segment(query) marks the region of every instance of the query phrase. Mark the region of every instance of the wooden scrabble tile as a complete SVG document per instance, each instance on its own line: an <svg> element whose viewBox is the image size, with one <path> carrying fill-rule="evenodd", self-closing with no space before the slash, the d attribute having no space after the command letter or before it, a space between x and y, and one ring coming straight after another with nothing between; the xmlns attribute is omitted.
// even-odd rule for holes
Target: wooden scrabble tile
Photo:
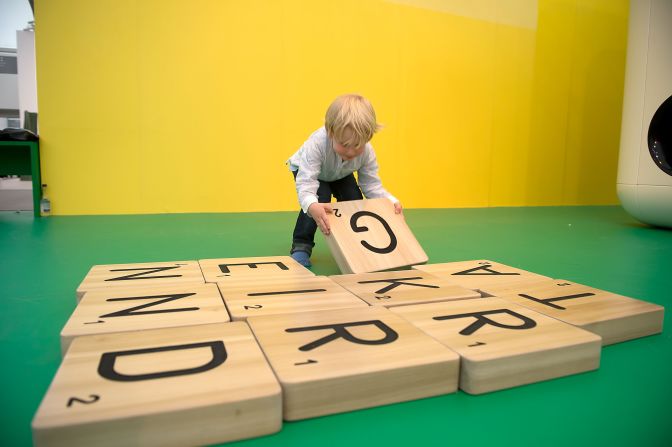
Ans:
<svg viewBox="0 0 672 447"><path fill-rule="evenodd" d="M327 311L252 317L247 320L283 388L284 416L286 420L295 420L454 392L457 386L459 356L409 323L382 307L368 307Z"/></svg>
<svg viewBox="0 0 672 447"><path fill-rule="evenodd" d="M310 277L315 276L312 272L297 262L289 256L273 256L267 257L229 258L198 260L206 282L211 283L220 282L224 282L229 279L244 278L255 280L271 277L304 276Z"/></svg>
<svg viewBox="0 0 672 447"><path fill-rule="evenodd" d="M244 320L252 316L266 315L356 307L369 307L366 303L325 276L296 276L294 277L279 277L252 281L243 278L230 280L217 284L231 315L234 320Z"/></svg>
<svg viewBox="0 0 672 447"><path fill-rule="evenodd" d="M113 288L95 289L85 293L75 310L61 332L62 353L66 352L73 338L79 336L172 327L229 322L230 318L216 285L212 284L185 283L166 286L148 286L136 288Z"/></svg>
<svg viewBox="0 0 672 447"><path fill-rule="evenodd" d="M599 336L502 299L494 298L475 299L389 308L392 312L397 313L439 341L457 352L461 357L460 388L469 394L479 394L582 372L597 369L600 361L601 342Z"/></svg>
<svg viewBox="0 0 672 447"><path fill-rule="evenodd" d="M78 337L73 341L32 422L33 438L35 446L119 446L123 445L172 446L213 444L263 435L279 431L281 427L281 388L246 323L230 323Z"/></svg>
<svg viewBox="0 0 672 447"><path fill-rule="evenodd" d="M176 261L174 262L159 262L130 264L98 265L92 267L77 289L77 300L79 301L85 292L101 288L122 287L130 287L166 285L181 283L205 283L204 279L197 261Z"/></svg>
<svg viewBox="0 0 672 447"><path fill-rule="evenodd" d="M330 278L371 305L379 305L387 307L464 299L481 298L480 293L456 285L445 279L417 270L400 271L329 276Z"/></svg>
<svg viewBox="0 0 672 447"><path fill-rule="evenodd" d="M540 283L503 286L489 286L482 290L490 295L496 295L539 312L585 329L601 336L605 345L616 343L662 332L664 308L658 305L563 280L548 280Z"/></svg>
<svg viewBox="0 0 672 447"><path fill-rule="evenodd" d="M331 229L331 234L325 238L331 251L342 273L360 273L384 270L426 262L428 258L408 227L402 214L395 214L393 205L388 199L369 199L367 200L346 201L333 204L333 214L328 215Z"/></svg>
<svg viewBox="0 0 672 447"><path fill-rule="evenodd" d="M523 270L503 264L486 260L475 260L471 261L465 261L423 265L412 267L416 269L423 271L448 279L455 284L474 290L479 290L484 287L495 284L506 284L526 282L536 282L551 278L541 275Z"/></svg>

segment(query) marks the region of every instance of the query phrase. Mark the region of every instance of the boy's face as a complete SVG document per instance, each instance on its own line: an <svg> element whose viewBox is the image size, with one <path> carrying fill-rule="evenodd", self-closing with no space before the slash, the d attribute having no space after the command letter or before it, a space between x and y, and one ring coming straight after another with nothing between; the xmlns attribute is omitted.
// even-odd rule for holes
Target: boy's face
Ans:
<svg viewBox="0 0 672 447"><path fill-rule="evenodd" d="M360 146L356 146L352 143L345 143L352 140L353 132L350 128L345 128L340 138L333 136L333 147L336 153L345 161L351 160L357 157L363 153L365 148L365 144L361 144Z"/></svg>

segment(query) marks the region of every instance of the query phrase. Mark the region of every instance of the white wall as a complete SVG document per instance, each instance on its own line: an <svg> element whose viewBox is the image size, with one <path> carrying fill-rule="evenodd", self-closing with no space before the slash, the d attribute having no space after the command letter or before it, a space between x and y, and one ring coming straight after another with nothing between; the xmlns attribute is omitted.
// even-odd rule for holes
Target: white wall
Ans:
<svg viewBox="0 0 672 447"><path fill-rule="evenodd" d="M18 78L17 74L10 71L9 73L0 73L0 109L6 109L15 110L19 108L18 87ZM16 59L16 54L14 49L5 51L0 50L0 58L4 59L6 64L8 64L10 60ZM0 0L1 2L5 0Z"/></svg>
<svg viewBox="0 0 672 447"><path fill-rule="evenodd" d="M28 26L28 22L33 20L33 15L28 0L0 0L0 49L17 49L17 30L22 30ZM0 74L0 108L7 109L19 109L19 100L17 76L14 74ZM15 54L5 52L2 54L16 56Z"/></svg>
<svg viewBox="0 0 672 447"><path fill-rule="evenodd" d="M18 101L22 128L24 125L24 111L37 112L37 94L34 32L30 31L17 31L18 83Z"/></svg>

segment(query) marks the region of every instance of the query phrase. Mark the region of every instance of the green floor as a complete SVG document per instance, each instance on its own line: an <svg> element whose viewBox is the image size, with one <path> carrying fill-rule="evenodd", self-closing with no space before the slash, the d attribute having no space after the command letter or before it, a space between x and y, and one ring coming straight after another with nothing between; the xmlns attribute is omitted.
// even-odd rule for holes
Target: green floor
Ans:
<svg viewBox="0 0 672 447"><path fill-rule="evenodd" d="M552 207L437 210L408 210L405 217L433 263L477 259L487 259L657 303L667 307L664 333L603 348L600 370L479 396L459 393L285 424L282 431L275 435L239 442L247 446L384 445L447 445L640 446L672 446L672 330L670 326L672 255L672 231L651 228L636 222L619 207ZM3 446L31 445L30 421L60 363L59 332L75 306L75 289L91 265L286 254L295 213L53 217L34 220L30 212L22 213L0 213L0 298L4 304L0 329L2 401L0 439ZM339 272L324 242L318 238L313 271L322 276Z"/></svg>

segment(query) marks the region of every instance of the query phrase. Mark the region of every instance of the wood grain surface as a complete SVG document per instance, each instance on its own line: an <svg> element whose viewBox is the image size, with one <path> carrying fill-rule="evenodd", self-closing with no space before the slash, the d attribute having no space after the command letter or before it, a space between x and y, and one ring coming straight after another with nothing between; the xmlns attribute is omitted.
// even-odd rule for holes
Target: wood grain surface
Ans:
<svg viewBox="0 0 672 447"><path fill-rule="evenodd" d="M390 307L394 306L427 303L454 300L480 298L480 293L454 284L448 280L419 270L405 270L397 271L329 276L331 279L371 305Z"/></svg>
<svg viewBox="0 0 672 447"><path fill-rule="evenodd" d="M332 253L342 273L361 273L378 271L424 263L429 259L406 223L403 214L395 214L393 204L387 199L370 199L366 200L345 201L333 204L333 213L328 215L332 233L325 238Z"/></svg>
<svg viewBox="0 0 672 447"><path fill-rule="evenodd" d="M460 389L471 394L478 394L526 384L599 368L601 345L600 337L594 334L502 299L494 298L475 299L409 306L394 307L390 309L458 353L461 357Z"/></svg>
<svg viewBox="0 0 672 447"><path fill-rule="evenodd" d="M168 446L212 444L273 433L281 428L281 389L246 323L230 323L78 337L72 343L33 420L32 427L35 446L71 446L76 445L117 446L121 445Z"/></svg>
<svg viewBox="0 0 672 447"><path fill-rule="evenodd" d="M185 261L163 262L104 265L96 265L91 268L77 289L77 300L79 301L85 292L95 289L117 287L137 287L165 285L180 283L205 283L204 279L197 261Z"/></svg>
<svg viewBox="0 0 672 447"><path fill-rule="evenodd" d="M548 280L543 282L502 286L489 286L482 289L487 294L494 295L593 332L601 336L605 345L616 343L662 332L663 327L664 307L655 304L564 280Z"/></svg>
<svg viewBox="0 0 672 447"><path fill-rule="evenodd" d="M327 311L252 317L247 320L283 387L284 417L288 420L295 420L454 392L457 388L458 368L458 355L412 325L383 307L368 307Z"/></svg>
<svg viewBox="0 0 672 447"><path fill-rule="evenodd" d="M243 278L233 279L217 284L228 309L234 320L244 320L252 316L269 315L281 313L291 313L355 307L369 307L366 303L330 279L324 276L293 276L291 277L280 277L260 278L253 281Z"/></svg>
<svg viewBox="0 0 672 447"><path fill-rule="evenodd" d="M122 287L95 289L85 293L61 332L61 341L62 353L65 353L73 338L77 336L142 330L229 322L230 318L220 294L215 284L195 283L177 283L169 286Z"/></svg>

